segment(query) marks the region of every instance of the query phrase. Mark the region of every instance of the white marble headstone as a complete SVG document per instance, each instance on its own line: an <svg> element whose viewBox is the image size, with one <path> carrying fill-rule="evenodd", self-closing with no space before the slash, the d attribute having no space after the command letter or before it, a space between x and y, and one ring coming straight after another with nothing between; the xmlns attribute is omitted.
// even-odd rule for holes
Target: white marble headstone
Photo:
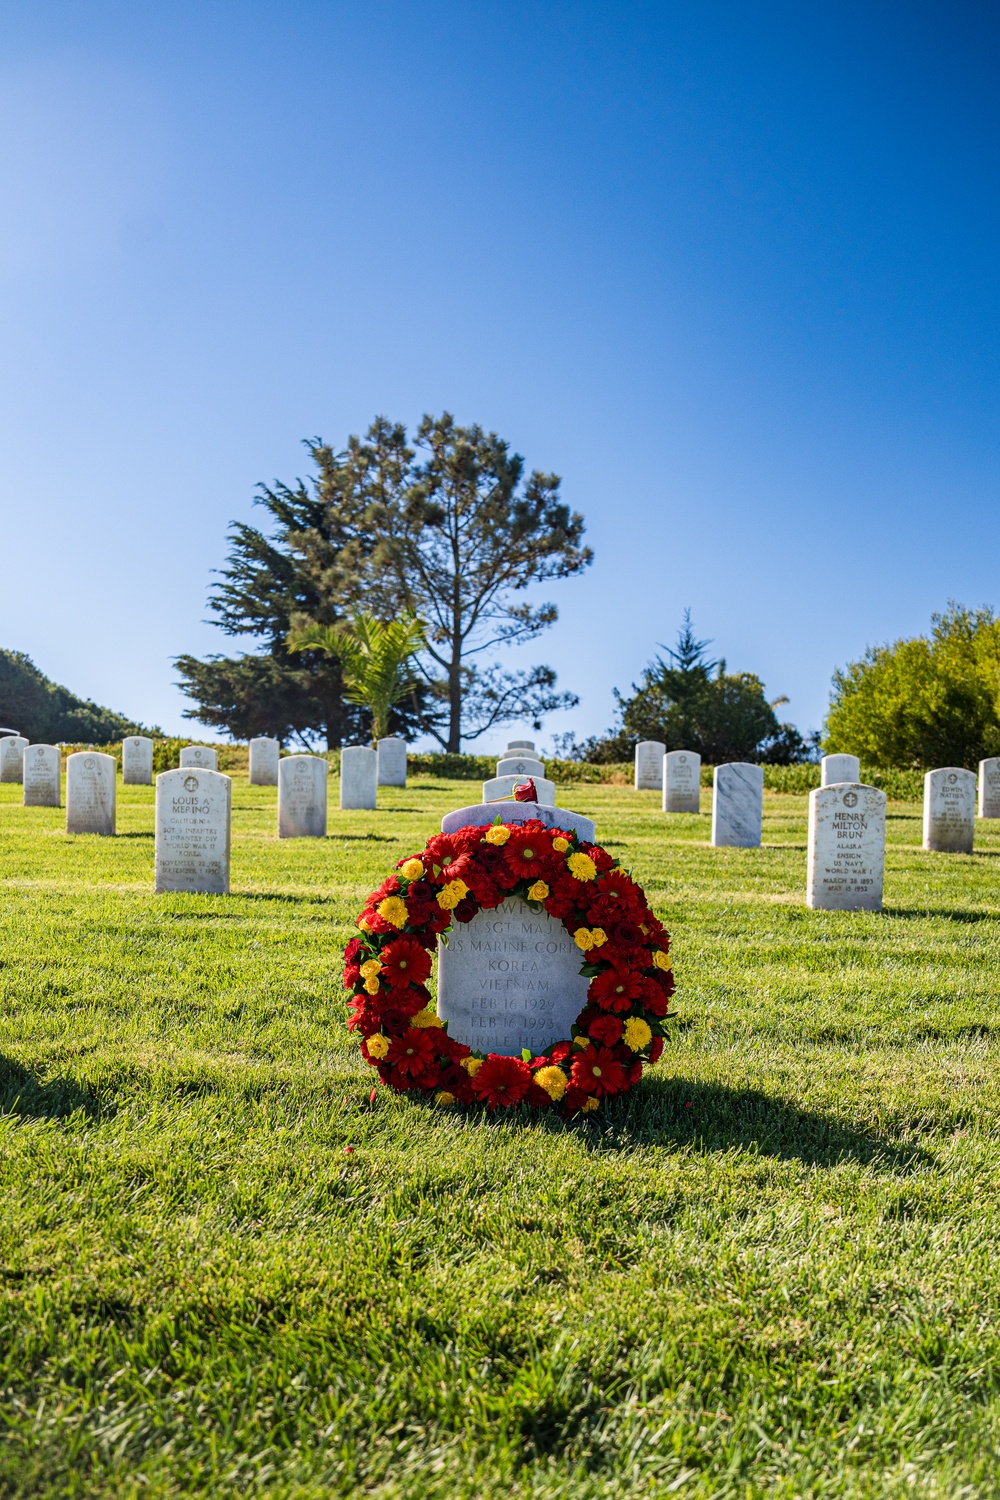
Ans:
<svg viewBox="0 0 1000 1500"><path fill-rule="evenodd" d="M42 744L32 744L25 749L23 767L23 806L59 807L61 803L61 754L58 746Z"/></svg>
<svg viewBox="0 0 1000 1500"><path fill-rule="evenodd" d="M23 783L23 754L29 742L25 737L18 735L0 737L0 782Z"/></svg>
<svg viewBox="0 0 1000 1500"><path fill-rule="evenodd" d="M635 747L635 789L662 790L663 760L666 751L665 743L654 741L641 741Z"/></svg>
<svg viewBox="0 0 1000 1500"><path fill-rule="evenodd" d="M122 784L148 785L152 784L154 743L152 739L144 736L128 736L122 740Z"/></svg>
<svg viewBox="0 0 1000 1500"><path fill-rule="evenodd" d="M848 783L858 784L860 780L860 757L848 754L834 754L823 757L821 763L821 787L839 783Z"/></svg>
<svg viewBox="0 0 1000 1500"><path fill-rule="evenodd" d="M545 764L538 759L525 755L508 755L497 762L496 776L516 775L522 779L528 776L535 778L545 777Z"/></svg>
<svg viewBox="0 0 1000 1500"><path fill-rule="evenodd" d="M972 772L956 766L931 770L924 777L923 832L923 848L934 851L969 853L973 851L976 797L976 775Z"/></svg>
<svg viewBox="0 0 1000 1500"><path fill-rule="evenodd" d="M278 773L280 754L279 741L275 738L260 736L251 739L249 743L249 785L274 786L278 784Z"/></svg>
<svg viewBox="0 0 1000 1500"><path fill-rule="evenodd" d="M763 767L749 763L728 763L715 768L713 798L711 844L717 846L760 847L762 832Z"/></svg>
<svg viewBox="0 0 1000 1500"><path fill-rule="evenodd" d="M342 748L340 762L340 806L341 810L360 809L371 810L377 807L377 751L372 747L356 746Z"/></svg>
<svg viewBox="0 0 1000 1500"><path fill-rule="evenodd" d="M821 910L882 910L885 853L886 795L880 789L857 783L837 783L811 791L809 798L807 878L807 906Z"/></svg>
<svg viewBox="0 0 1000 1500"><path fill-rule="evenodd" d="M542 822L546 828L558 828L575 833L580 842L595 843L596 832L593 820L570 810L543 804L510 802L499 805L477 804L449 812L442 820L442 832L449 833L466 826L487 826L498 819L505 823L523 823L535 820Z"/></svg>
<svg viewBox="0 0 1000 1500"><path fill-rule="evenodd" d="M217 771L218 765L218 753L214 748L198 745L190 745L183 748L180 753L180 768L193 768Z"/></svg>
<svg viewBox="0 0 1000 1500"><path fill-rule="evenodd" d="M304 754L282 757L278 768L278 838L314 837L325 838L327 831L327 783L329 768L325 758Z"/></svg>
<svg viewBox="0 0 1000 1500"><path fill-rule="evenodd" d="M490 802L511 797L516 786L525 782L528 778L523 775L504 775L485 781L482 785L483 802ZM543 777L533 776L538 803L555 806L556 790L554 782Z"/></svg>
<svg viewBox="0 0 1000 1500"><path fill-rule="evenodd" d="M387 737L379 740L377 748L378 766L378 786L406 787L407 771L407 742L399 737Z"/></svg>
<svg viewBox="0 0 1000 1500"><path fill-rule="evenodd" d="M231 795L232 781L228 775L196 768L183 768L160 773L156 779L155 838L155 891L228 894L230 886Z"/></svg>
<svg viewBox="0 0 1000 1500"><path fill-rule="evenodd" d="M505 754L515 753L521 751L535 752L535 742L526 740L509 740Z"/></svg>
<svg viewBox="0 0 1000 1500"><path fill-rule="evenodd" d="M1000 758L988 758L979 762L979 779L978 783L979 799L979 817L985 819L1000 818Z"/></svg>
<svg viewBox="0 0 1000 1500"><path fill-rule="evenodd" d="M700 813L700 791L701 757L695 752L679 750L666 753L663 762L663 811L670 813Z"/></svg>
<svg viewBox="0 0 1000 1500"><path fill-rule="evenodd" d="M116 781L117 765L115 756L84 750L68 755L66 765L66 833L71 834L93 834L110 836L116 833Z"/></svg>

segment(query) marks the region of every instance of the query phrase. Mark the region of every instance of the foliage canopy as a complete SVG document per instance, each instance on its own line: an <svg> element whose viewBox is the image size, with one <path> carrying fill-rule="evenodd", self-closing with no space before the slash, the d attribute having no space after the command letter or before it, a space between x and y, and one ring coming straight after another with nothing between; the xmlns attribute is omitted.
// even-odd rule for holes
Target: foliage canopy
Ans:
<svg viewBox="0 0 1000 1500"><path fill-rule="evenodd" d="M148 729L120 714L79 697L46 677L24 653L0 649L0 724L18 731L35 743L106 743L136 733L161 734L158 728Z"/></svg>

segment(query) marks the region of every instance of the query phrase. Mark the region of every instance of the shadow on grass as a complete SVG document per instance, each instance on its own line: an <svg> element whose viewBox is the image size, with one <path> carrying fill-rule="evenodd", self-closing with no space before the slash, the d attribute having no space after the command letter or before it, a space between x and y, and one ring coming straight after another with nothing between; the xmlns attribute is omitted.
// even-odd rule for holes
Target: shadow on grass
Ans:
<svg viewBox="0 0 1000 1500"><path fill-rule="evenodd" d="M43 1080L35 1072L0 1053L0 1115L15 1116L25 1119L64 1119L80 1111L94 1121L114 1114L114 1105L102 1100L89 1088L73 1078L61 1077Z"/></svg>
<svg viewBox="0 0 1000 1500"><path fill-rule="evenodd" d="M886 905L882 914L893 919L918 920L933 918L939 918L963 924L974 924L987 921L995 922L1000 920L1000 909L991 911L981 911L926 907L906 908Z"/></svg>

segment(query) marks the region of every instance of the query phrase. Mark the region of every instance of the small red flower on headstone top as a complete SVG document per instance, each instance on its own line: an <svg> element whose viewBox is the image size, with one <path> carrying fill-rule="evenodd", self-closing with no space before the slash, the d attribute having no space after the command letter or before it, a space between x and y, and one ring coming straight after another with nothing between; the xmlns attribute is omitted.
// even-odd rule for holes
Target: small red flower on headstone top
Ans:
<svg viewBox="0 0 1000 1500"><path fill-rule="evenodd" d="M513 792L514 799L520 802L538 802L538 796L533 778L529 777L526 782L515 785Z"/></svg>

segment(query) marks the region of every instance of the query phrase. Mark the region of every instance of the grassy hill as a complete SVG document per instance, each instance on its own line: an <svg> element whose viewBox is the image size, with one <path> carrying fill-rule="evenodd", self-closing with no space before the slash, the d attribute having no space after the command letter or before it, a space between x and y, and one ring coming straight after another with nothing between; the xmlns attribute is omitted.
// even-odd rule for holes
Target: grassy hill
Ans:
<svg viewBox="0 0 1000 1500"><path fill-rule="evenodd" d="M707 817L662 817L656 795L602 784L574 787L570 798L642 882L673 935L680 1021L662 1060L629 1099L579 1123L463 1115L378 1092L344 1030L337 954L364 893L470 795L469 783L418 778L377 813L332 813L327 841L276 842L274 790L235 784L232 897L152 896L152 788L121 788L117 840L65 836L63 812L20 807L20 787L1 785L0 1256L1 1496L488 1497L773 1497L994 1496L1000 1493L1000 1150L997 1076L1000 830L979 823L972 857L923 854L916 805L890 805L885 916L811 913L805 909L805 797L768 796L762 850L710 850Z"/></svg>

